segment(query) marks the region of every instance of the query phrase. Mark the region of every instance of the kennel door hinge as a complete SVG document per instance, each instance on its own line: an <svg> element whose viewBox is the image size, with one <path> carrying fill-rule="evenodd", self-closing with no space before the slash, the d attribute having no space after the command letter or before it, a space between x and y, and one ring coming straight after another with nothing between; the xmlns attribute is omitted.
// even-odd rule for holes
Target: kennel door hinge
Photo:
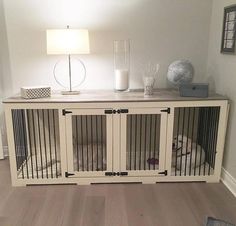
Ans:
<svg viewBox="0 0 236 226"><path fill-rule="evenodd" d="M168 112L166 113L170 114L170 108L168 108L164 110L161 110L161 112Z"/></svg>
<svg viewBox="0 0 236 226"><path fill-rule="evenodd" d="M72 173L65 172L65 177L68 178L70 176L76 175Z"/></svg>
<svg viewBox="0 0 236 226"><path fill-rule="evenodd" d="M62 110L62 114L64 117L67 113L68 114L72 113L72 111L68 111L64 109Z"/></svg>
<svg viewBox="0 0 236 226"><path fill-rule="evenodd" d="M105 172L105 176L128 176L128 172Z"/></svg>
<svg viewBox="0 0 236 226"><path fill-rule="evenodd" d="M121 114L125 113L129 113L129 110L127 109L121 109L117 111L120 111Z"/></svg>
<svg viewBox="0 0 236 226"><path fill-rule="evenodd" d="M117 172L116 175L119 176L128 176L128 172Z"/></svg>
<svg viewBox="0 0 236 226"><path fill-rule="evenodd" d="M116 173L114 172L105 172L105 176L116 176Z"/></svg>
<svg viewBox="0 0 236 226"><path fill-rule="evenodd" d="M117 110L106 110L104 111L106 115L107 114L119 114L128 113L129 112L128 109L119 109Z"/></svg>
<svg viewBox="0 0 236 226"><path fill-rule="evenodd" d="M167 170L164 171L159 173L159 175L163 175L167 176L168 172Z"/></svg>
<svg viewBox="0 0 236 226"><path fill-rule="evenodd" d="M116 114L116 110L114 110L108 109L110 110L105 110L104 113L107 114Z"/></svg>

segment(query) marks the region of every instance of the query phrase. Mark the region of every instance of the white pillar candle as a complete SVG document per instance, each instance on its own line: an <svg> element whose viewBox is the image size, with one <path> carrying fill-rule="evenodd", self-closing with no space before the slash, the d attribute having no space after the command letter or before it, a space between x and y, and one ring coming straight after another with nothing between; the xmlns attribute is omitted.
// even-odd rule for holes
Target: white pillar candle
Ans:
<svg viewBox="0 0 236 226"><path fill-rule="evenodd" d="M129 72L128 70L120 69L116 69L115 72L115 89L118 90L123 91L128 89L129 87Z"/></svg>

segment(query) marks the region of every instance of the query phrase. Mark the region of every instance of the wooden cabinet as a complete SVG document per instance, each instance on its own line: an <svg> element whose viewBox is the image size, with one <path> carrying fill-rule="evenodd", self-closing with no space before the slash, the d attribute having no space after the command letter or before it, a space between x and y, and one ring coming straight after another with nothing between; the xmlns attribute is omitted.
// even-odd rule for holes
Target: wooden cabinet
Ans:
<svg viewBox="0 0 236 226"><path fill-rule="evenodd" d="M150 183L176 181L198 181L217 182L220 178L228 111L228 100L221 96L213 95L206 99L199 99L181 98L175 93L168 91L163 91L151 98L145 99L141 93L135 92L117 94L108 91L101 93L86 92L74 97L69 98L60 95L56 95L50 98L33 100L25 100L18 97L9 98L4 101L7 127L12 181L13 185L73 183L80 184L100 183L135 182Z"/></svg>

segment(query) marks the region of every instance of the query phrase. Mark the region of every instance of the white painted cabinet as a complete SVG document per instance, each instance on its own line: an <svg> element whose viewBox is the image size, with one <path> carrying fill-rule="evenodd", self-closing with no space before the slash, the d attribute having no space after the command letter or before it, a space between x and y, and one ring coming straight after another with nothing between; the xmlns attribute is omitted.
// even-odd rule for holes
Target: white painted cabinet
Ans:
<svg viewBox="0 0 236 226"><path fill-rule="evenodd" d="M26 100L14 97L4 101L6 117L12 181L14 186L20 186L30 184L46 184L73 183L77 184L131 182L151 183L176 181L202 181L215 182L219 181L221 169L228 112L228 101L223 97L217 95L204 99L197 99L181 98L171 93L154 97L153 99L146 99L138 93L115 94L109 91L106 95L97 93L92 97L87 94L82 94L75 98L71 97L56 96L48 99Z"/></svg>

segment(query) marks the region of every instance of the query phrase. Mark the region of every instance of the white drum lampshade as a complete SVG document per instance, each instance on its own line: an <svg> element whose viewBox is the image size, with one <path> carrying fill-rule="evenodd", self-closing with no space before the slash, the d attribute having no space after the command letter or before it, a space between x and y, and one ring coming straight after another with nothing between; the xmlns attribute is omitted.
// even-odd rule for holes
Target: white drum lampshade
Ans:
<svg viewBox="0 0 236 226"><path fill-rule="evenodd" d="M73 83L74 86L74 82L72 82L72 63L71 56L73 54L89 54L90 52L89 39L89 33L87 29L69 29L69 26L67 26L67 29L50 29L46 31L47 41L47 54L68 55L69 73L69 91L62 92L62 94L77 94L80 92L78 91L72 91L72 83ZM82 61L78 59L78 61L83 69L84 73L83 72L82 80L75 85L81 85L85 79L86 75L86 69ZM54 68L54 76L57 82L64 87L66 86L57 80L55 70L58 64L59 63L57 63Z"/></svg>

